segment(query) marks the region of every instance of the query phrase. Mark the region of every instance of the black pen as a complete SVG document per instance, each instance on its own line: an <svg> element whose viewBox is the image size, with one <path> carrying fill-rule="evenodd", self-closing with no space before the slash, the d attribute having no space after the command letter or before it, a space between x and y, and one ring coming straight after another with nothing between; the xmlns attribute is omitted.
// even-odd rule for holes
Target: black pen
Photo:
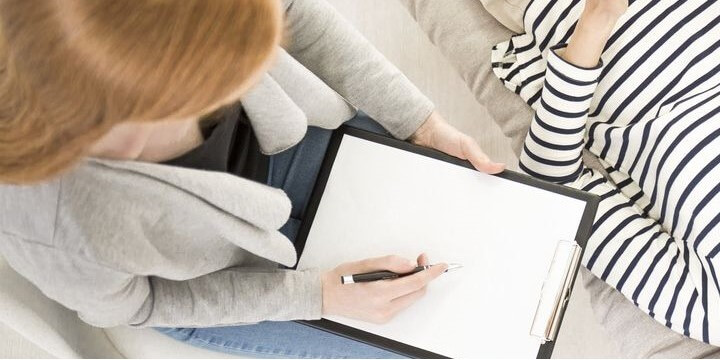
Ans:
<svg viewBox="0 0 720 360"><path fill-rule="evenodd" d="M388 280L395 279L415 274L428 269L434 265L425 265L423 266L418 266L410 272L401 274L396 273L389 271L380 271L357 274L340 276L342 284L347 284L367 282L383 280ZM463 267L459 264L448 264L448 268L444 271L446 272Z"/></svg>

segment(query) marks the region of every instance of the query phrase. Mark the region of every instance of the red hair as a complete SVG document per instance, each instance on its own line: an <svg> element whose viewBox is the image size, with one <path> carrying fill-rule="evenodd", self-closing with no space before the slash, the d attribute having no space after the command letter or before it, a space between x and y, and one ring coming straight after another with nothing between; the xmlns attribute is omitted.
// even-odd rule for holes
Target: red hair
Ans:
<svg viewBox="0 0 720 360"><path fill-rule="evenodd" d="M216 104L245 84L269 59L278 45L282 31L282 13L280 4L273 0L140 0L126 1L104 0L0 0L0 151L0 182L25 183L47 179L70 167L85 155L91 146L114 125L126 121L146 121L194 116Z"/></svg>

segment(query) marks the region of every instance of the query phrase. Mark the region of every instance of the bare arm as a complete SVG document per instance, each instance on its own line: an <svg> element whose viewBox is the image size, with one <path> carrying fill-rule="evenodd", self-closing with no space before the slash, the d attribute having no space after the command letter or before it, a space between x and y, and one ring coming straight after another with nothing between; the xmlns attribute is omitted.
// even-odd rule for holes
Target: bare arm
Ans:
<svg viewBox="0 0 720 360"><path fill-rule="evenodd" d="M618 19L626 10L628 6L627 0L588 0L586 4L576 29L562 57L566 60L575 65L588 68L596 66L609 37Z"/></svg>

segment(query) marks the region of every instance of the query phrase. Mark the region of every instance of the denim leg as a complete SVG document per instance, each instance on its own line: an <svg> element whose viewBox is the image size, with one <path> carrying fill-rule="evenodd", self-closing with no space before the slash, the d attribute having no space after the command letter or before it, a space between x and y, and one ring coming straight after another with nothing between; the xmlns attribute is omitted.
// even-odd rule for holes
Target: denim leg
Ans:
<svg viewBox="0 0 720 360"><path fill-rule="evenodd" d="M394 359L403 357L397 354L323 331L300 323L292 322L263 322L257 324L240 326L192 329L173 329L167 328L157 329L162 333L193 346L230 354L267 358L381 358Z"/></svg>
<svg viewBox="0 0 720 360"><path fill-rule="evenodd" d="M305 136L302 141L293 147L281 153L271 156L269 160L269 167L267 184L273 187L283 189L291 201L292 208L289 220L279 231L294 243L308 202L317 177L332 134L331 130L314 127L309 127Z"/></svg>
<svg viewBox="0 0 720 360"><path fill-rule="evenodd" d="M273 187L283 189L290 199L292 204L290 219L279 231L294 242L298 232L308 203L332 135L332 130L329 130L310 126L303 140L293 147L285 151L270 157L268 179L267 184ZM362 112L358 112L356 116L344 123L349 126L389 136L388 132L378 123Z"/></svg>

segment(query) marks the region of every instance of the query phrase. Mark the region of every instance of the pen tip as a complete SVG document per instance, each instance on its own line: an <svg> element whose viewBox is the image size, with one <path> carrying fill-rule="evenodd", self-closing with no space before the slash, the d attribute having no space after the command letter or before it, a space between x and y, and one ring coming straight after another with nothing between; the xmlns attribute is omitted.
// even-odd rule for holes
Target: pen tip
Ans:
<svg viewBox="0 0 720 360"><path fill-rule="evenodd" d="M455 270L463 267L463 265L456 263L450 263L449 262L448 267L445 271L446 272L453 270Z"/></svg>

